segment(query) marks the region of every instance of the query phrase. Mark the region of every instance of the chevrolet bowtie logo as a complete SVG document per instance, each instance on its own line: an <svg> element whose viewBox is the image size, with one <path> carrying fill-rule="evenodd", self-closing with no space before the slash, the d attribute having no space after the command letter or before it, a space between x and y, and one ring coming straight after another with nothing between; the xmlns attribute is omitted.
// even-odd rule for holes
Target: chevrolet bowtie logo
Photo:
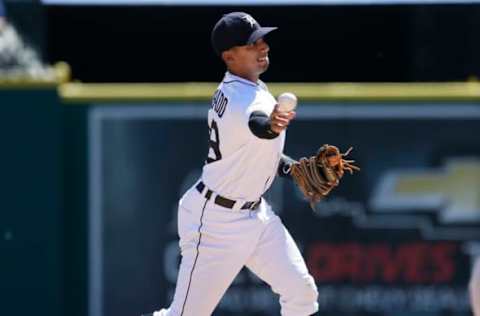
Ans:
<svg viewBox="0 0 480 316"><path fill-rule="evenodd" d="M468 159L451 159L446 162L445 168L413 171L404 170L390 172L382 178L372 198L372 207L381 212L388 212L411 211L415 209L438 210L440 221L446 223L480 221L480 160L476 158Z"/></svg>

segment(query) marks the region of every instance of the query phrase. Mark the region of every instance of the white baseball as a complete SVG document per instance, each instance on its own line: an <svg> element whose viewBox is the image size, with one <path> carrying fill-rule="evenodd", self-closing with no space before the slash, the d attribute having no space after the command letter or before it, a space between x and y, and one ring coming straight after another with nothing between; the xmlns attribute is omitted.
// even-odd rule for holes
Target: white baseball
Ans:
<svg viewBox="0 0 480 316"><path fill-rule="evenodd" d="M289 92L285 92L278 96L277 100L278 104L278 110L282 112L287 112L295 110L297 106L297 98L294 94Z"/></svg>

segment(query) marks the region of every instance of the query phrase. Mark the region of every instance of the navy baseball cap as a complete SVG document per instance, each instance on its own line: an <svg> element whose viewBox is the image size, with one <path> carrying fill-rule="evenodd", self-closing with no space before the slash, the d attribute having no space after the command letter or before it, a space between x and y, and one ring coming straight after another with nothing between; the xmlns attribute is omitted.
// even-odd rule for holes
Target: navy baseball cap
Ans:
<svg viewBox="0 0 480 316"><path fill-rule="evenodd" d="M219 56L224 51L236 46L241 46L254 43L256 41L277 28L278 27L261 27L259 23L249 14L242 12L233 12L225 15L217 22L212 31L211 36L211 41L214 49Z"/></svg>

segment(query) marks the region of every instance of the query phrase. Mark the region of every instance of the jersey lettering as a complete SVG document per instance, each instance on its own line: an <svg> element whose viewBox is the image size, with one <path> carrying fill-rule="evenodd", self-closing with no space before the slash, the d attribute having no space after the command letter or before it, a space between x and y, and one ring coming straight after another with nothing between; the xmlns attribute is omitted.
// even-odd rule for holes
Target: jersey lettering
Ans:
<svg viewBox="0 0 480 316"><path fill-rule="evenodd" d="M218 115L221 119L226 109L228 102L228 100L220 89L215 92L215 93L213 97L212 105L213 109Z"/></svg>
<svg viewBox="0 0 480 316"><path fill-rule="evenodd" d="M218 127L215 121L213 119L210 127L209 130L209 137L210 135L209 144L209 150L206 162L207 164L221 159L222 157L220 150L220 144ZM209 155L213 152L213 158Z"/></svg>

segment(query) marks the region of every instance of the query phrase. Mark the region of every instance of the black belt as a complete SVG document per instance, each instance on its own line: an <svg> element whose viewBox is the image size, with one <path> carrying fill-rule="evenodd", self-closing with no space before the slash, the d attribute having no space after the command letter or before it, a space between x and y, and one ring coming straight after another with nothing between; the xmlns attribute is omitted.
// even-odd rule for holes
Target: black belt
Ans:
<svg viewBox="0 0 480 316"><path fill-rule="evenodd" d="M236 201L223 197L219 195L216 195L214 203L216 204L229 209L233 208L236 202ZM250 210L254 209L260 204L261 200L260 198L259 200L255 201L245 202L241 209L250 209ZM199 182L196 186L196 188L202 195L204 188L205 190L205 185L203 182ZM213 192L207 188L206 192L203 195L208 199L210 198Z"/></svg>

